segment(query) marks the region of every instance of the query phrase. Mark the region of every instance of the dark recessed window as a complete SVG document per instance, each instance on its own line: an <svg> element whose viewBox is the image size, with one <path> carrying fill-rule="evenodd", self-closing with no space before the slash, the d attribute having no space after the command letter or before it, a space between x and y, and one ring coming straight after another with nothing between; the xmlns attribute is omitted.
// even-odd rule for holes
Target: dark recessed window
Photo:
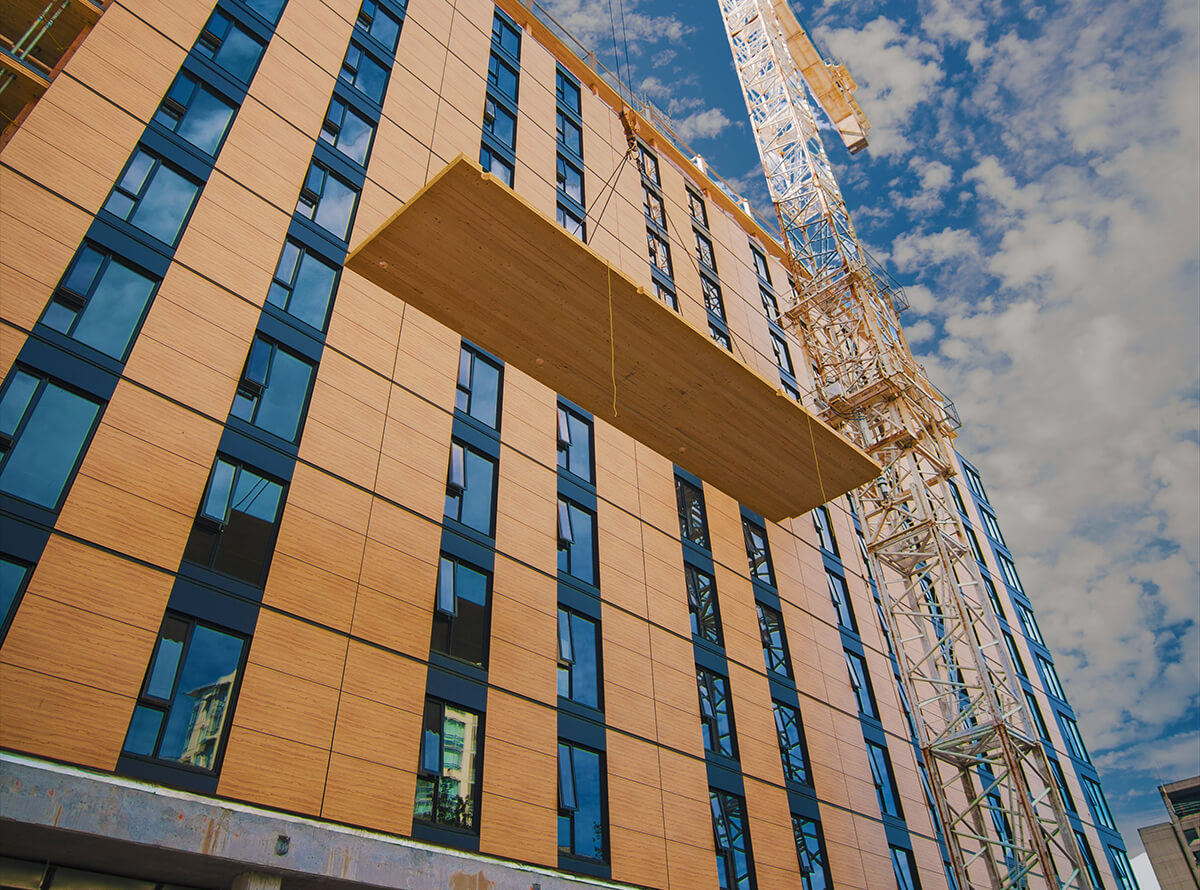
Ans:
<svg viewBox="0 0 1200 890"><path fill-rule="evenodd" d="M716 322L710 320L709 325L709 330L711 338L720 346L727 351L732 352L732 341L727 331Z"/></svg>
<svg viewBox="0 0 1200 890"><path fill-rule="evenodd" d="M582 134L580 126L559 110L556 114L556 135L558 144L576 156L582 156Z"/></svg>
<svg viewBox="0 0 1200 890"><path fill-rule="evenodd" d="M811 785L801 720L799 711L795 708L777 701L772 701L784 775L788 782Z"/></svg>
<svg viewBox="0 0 1200 890"><path fill-rule="evenodd" d="M169 612L164 619L123 746L125 754L184 765L211 772L217 771L228 728L232 723L232 706L238 682L246 640L242 636Z"/></svg>
<svg viewBox="0 0 1200 890"><path fill-rule="evenodd" d="M252 344L231 409L231 414L289 442L294 442L298 436L316 369L313 363L260 336L256 336Z"/></svg>
<svg viewBox="0 0 1200 890"><path fill-rule="evenodd" d="M949 488L953 500L959 512L964 515L968 513L958 486L953 481L947 480L947 484Z"/></svg>
<svg viewBox="0 0 1200 890"><path fill-rule="evenodd" d="M722 645L722 640L714 579L708 574L689 564L684 565L692 634L718 646Z"/></svg>
<svg viewBox="0 0 1200 890"><path fill-rule="evenodd" d="M480 715L464 708L428 698L425 704L414 812L415 820L478 833L478 814L481 789L482 737Z"/></svg>
<svg viewBox="0 0 1200 890"><path fill-rule="evenodd" d="M502 370L501 366L490 360L468 345L461 346L455 408L493 429L498 429Z"/></svg>
<svg viewBox="0 0 1200 890"><path fill-rule="evenodd" d="M687 191L689 214L693 220L706 228L708 227L707 214L704 199L689 188Z"/></svg>
<svg viewBox="0 0 1200 890"><path fill-rule="evenodd" d="M718 876L718 887L722 890L753 890L755 882L749 842L745 805L742 798L724 791L710 789L710 802L712 814Z"/></svg>
<svg viewBox="0 0 1200 890"><path fill-rule="evenodd" d="M702 732L705 750L731 758L736 758L737 752L732 711L727 678L703 668L697 668L697 678Z"/></svg>
<svg viewBox="0 0 1200 890"><path fill-rule="evenodd" d="M773 331L769 333L776 363L780 370L790 376L795 377L794 368L790 356L790 352L786 343L779 335Z"/></svg>
<svg viewBox="0 0 1200 890"><path fill-rule="evenodd" d="M159 279L149 275L109 252L83 244L41 318L43 324L120 361L127 355L132 338L141 323L148 305L159 283Z"/></svg>
<svg viewBox="0 0 1200 890"><path fill-rule="evenodd" d="M388 69L356 43L351 42L349 46L339 74L340 79L352 86L369 99L378 104L382 102L387 85L389 73Z"/></svg>
<svg viewBox="0 0 1200 890"><path fill-rule="evenodd" d="M850 603L848 587L844 578L827 570L827 582L831 598L836 610L839 626L850 631L857 632L856 624Z"/></svg>
<svg viewBox="0 0 1200 890"><path fill-rule="evenodd" d="M560 853L603 862L607 857L607 843L606 806L604 788L604 756L599 752L560 740L558 747L558 846Z"/></svg>
<svg viewBox="0 0 1200 890"><path fill-rule="evenodd" d="M675 486L681 538L707 550L710 546L704 500L702 490L679 476L675 476Z"/></svg>
<svg viewBox="0 0 1200 890"><path fill-rule="evenodd" d="M401 22L389 11L373 0L364 0L359 12L356 22L356 29L366 33L390 51L395 51L401 31Z"/></svg>
<svg viewBox="0 0 1200 890"><path fill-rule="evenodd" d="M834 555L839 555L833 530L831 518L827 507L821 505L812 511L813 520L820 547Z"/></svg>
<svg viewBox="0 0 1200 890"><path fill-rule="evenodd" d="M791 819L801 878L800 890L829 890L832 886L828 869L820 824L815 820L792 814Z"/></svg>
<svg viewBox="0 0 1200 890"><path fill-rule="evenodd" d="M790 679L792 675L782 615L774 609L756 602L761 639L767 670Z"/></svg>
<svg viewBox="0 0 1200 890"><path fill-rule="evenodd" d="M911 851L906 849L892 846L890 850L894 873L899 890L921 890L916 864Z"/></svg>
<svg viewBox="0 0 1200 890"><path fill-rule="evenodd" d="M883 814L899 818L902 817L902 810L889 757L886 748L868 741L866 745L873 783L875 787L879 804Z"/></svg>
<svg viewBox="0 0 1200 890"><path fill-rule="evenodd" d="M338 281L339 267L313 253L296 241L288 239L285 243L267 298L267 302L278 307L298 319L319 330L324 330L327 324L332 297Z"/></svg>
<svg viewBox="0 0 1200 890"><path fill-rule="evenodd" d="M643 177L647 179L656 186L661 186L658 161L657 157L645 146L639 143L638 148L638 156L639 168Z"/></svg>
<svg viewBox="0 0 1200 890"><path fill-rule="evenodd" d="M485 97L485 105L483 121L483 131L509 150L515 148L516 115L510 111L498 100L489 95Z"/></svg>
<svg viewBox="0 0 1200 890"><path fill-rule="evenodd" d="M492 536L494 526L497 465L493 458L455 439L451 444L446 491L445 516L488 536Z"/></svg>
<svg viewBox="0 0 1200 890"><path fill-rule="evenodd" d="M28 579L32 572L32 567L24 563L5 556L0 556L0 643L2 643L18 607Z"/></svg>
<svg viewBox="0 0 1200 890"><path fill-rule="evenodd" d="M596 584L596 547L595 514L567 499L560 497L558 501L557 523L558 529L558 570L588 584Z"/></svg>
<svg viewBox="0 0 1200 890"><path fill-rule="evenodd" d="M694 236L697 256L702 266L715 272L716 268L712 242L707 237L694 229Z"/></svg>
<svg viewBox="0 0 1200 890"><path fill-rule="evenodd" d="M652 230L647 229L647 240L650 261L653 266L669 278L673 278L672 266L669 245L667 241Z"/></svg>
<svg viewBox="0 0 1200 890"><path fill-rule="evenodd" d="M600 709L600 680L599 635L596 622L570 610L558 608L558 656L557 689L559 696L592 708Z"/></svg>
<svg viewBox="0 0 1200 890"><path fill-rule="evenodd" d="M847 650L845 655L851 686L857 702L859 713L872 718L878 718L878 713L871 686L869 676L864 659L860 656Z"/></svg>
<svg viewBox="0 0 1200 890"><path fill-rule="evenodd" d="M345 102L335 96L331 102L320 133L320 138L335 148L353 162L365 166L370 151L375 130L374 123Z"/></svg>
<svg viewBox="0 0 1200 890"><path fill-rule="evenodd" d="M184 559L259 587L264 583L273 552L283 500L283 485L252 468L226 458L218 456L185 549Z"/></svg>
<svg viewBox="0 0 1200 890"><path fill-rule="evenodd" d="M48 509L56 509L79 462L82 450L97 422L101 409L99 404L52 381L15 367L10 373L0 397L0 491Z"/></svg>
<svg viewBox="0 0 1200 890"><path fill-rule="evenodd" d="M348 237L360 190L315 160L311 165L297 202L296 213L311 220L339 240L345 241Z"/></svg>
<svg viewBox="0 0 1200 890"><path fill-rule="evenodd" d="M653 283L656 297L674 311L678 312L678 302L675 292L670 288L654 278Z"/></svg>
<svg viewBox="0 0 1200 890"><path fill-rule="evenodd" d="M481 146L480 163L484 171L490 173L498 178L507 186L512 187L514 176L514 167L512 163L486 145Z"/></svg>
<svg viewBox="0 0 1200 890"><path fill-rule="evenodd" d="M771 284L771 278L767 261L765 254L751 243L750 247L754 265L757 276L768 284Z"/></svg>
<svg viewBox="0 0 1200 890"><path fill-rule="evenodd" d="M465 562L444 554L440 557L431 645L432 649L482 668L486 667L489 629L490 574Z"/></svg>
<svg viewBox="0 0 1200 890"><path fill-rule="evenodd" d="M102 208L168 245L175 246L202 186L175 167L141 148L137 148Z"/></svg>
<svg viewBox="0 0 1200 890"><path fill-rule="evenodd" d="M154 116L154 121L170 130L205 153L215 156L223 141L238 107L190 74L182 71L171 86Z"/></svg>
<svg viewBox="0 0 1200 890"><path fill-rule="evenodd" d="M557 409L557 466L588 482L593 482L592 446L593 440L593 428L591 422L576 412L560 404Z"/></svg>
<svg viewBox="0 0 1200 890"><path fill-rule="evenodd" d="M195 45L195 51L200 55L211 60L235 79L245 84L250 82L265 50L265 44L222 11L217 9L213 14L202 31Z"/></svg>
<svg viewBox="0 0 1200 890"><path fill-rule="evenodd" d="M742 522L751 579L774 588L775 584L766 530L761 526L743 517Z"/></svg>
<svg viewBox="0 0 1200 890"><path fill-rule="evenodd" d="M724 321L726 317L720 285L706 275L702 274L701 279L703 297L707 311L718 319Z"/></svg>

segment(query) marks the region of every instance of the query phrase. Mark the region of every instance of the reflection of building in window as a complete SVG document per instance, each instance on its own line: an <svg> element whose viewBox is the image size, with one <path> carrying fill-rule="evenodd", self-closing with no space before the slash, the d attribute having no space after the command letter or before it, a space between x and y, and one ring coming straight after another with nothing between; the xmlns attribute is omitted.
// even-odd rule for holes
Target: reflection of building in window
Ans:
<svg viewBox="0 0 1200 890"><path fill-rule="evenodd" d="M477 832L477 801L480 772L479 745L479 715L460 707L430 699L426 702L414 815L416 820Z"/></svg>
<svg viewBox="0 0 1200 890"><path fill-rule="evenodd" d="M236 677L236 672L231 672L210 683L187 692L194 701L180 762L208 768L213 763L224 725L227 712L227 706Z"/></svg>

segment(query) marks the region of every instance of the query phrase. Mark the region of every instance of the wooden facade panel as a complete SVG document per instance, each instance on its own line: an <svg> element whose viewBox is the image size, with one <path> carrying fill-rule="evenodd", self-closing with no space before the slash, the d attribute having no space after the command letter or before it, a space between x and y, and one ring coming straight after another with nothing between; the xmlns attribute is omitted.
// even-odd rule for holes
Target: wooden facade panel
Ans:
<svg viewBox="0 0 1200 890"><path fill-rule="evenodd" d="M336 74L344 57L360 4L352 0L325 0L319 3L308 3L286 8L276 28L276 37L271 46L285 42L299 50L310 63L324 71ZM321 105L310 97L310 104Z"/></svg>
<svg viewBox="0 0 1200 890"><path fill-rule="evenodd" d="M83 686L89 686L130 699L138 694L157 634L157 628L149 630L46 598L29 589L21 600L21 604L5 638L2 658L5 663Z"/></svg>
<svg viewBox="0 0 1200 890"><path fill-rule="evenodd" d="M647 834L644 830L627 828L613 824L609 829L611 857L612 880L658 889L667 887L668 871L666 841L662 838Z"/></svg>
<svg viewBox="0 0 1200 890"><path fill-rule="evenodd" d="M496 560L491 609L491 646L489 660L489 681L495 685L516 691L552 705L557 701L557 583L555 578L534 571L516 562L501 557Z"/></svg>
<svg viewBox="0 0 1200 890"><path fill-rule="evenodd" d="M294 210L300 187L304 180L313 151L315 135L301 131L267 107L257 102L249 101L243 103L230 129L216 162L216 169L238 182L245 184L269 203L288 213ZM272 41L272 49L280 41Z"/></svg>
<svg viewBox="0 0 1200 890"><path fill-rule="evenodd" d="M193 523L193 517L176 512L80 473L75 479L61 512L55 529L172 571L177 568Z"/></svg>
<svg viewBox="0 0 1200 890"><path fill-rule="evenodd" d="M273 556L264 594L264 604L342 631L350 630L357 588L356 580L342 577L289 554L278 552L278 547Z"/></svg>
<svg viewBox="0 0 1200 890"><path fill-rule="evenodd" d="M678 542L665 536L650 528L645 528L646 550L644 556L644 565L646 573L648 617L651 623L663 627L681 637L691 638L691 628L681 550ZM652 547L661 542L671 555L663 560ZM675 547L671 553L671 544Z"/></svg>
<svg viewBox="0 0 1200 890"><path fill-rule="evenodd" d="M649 739L657 738L656 716L653 698L645 690L650 689L648 664L643 682L636 690L620 685L613 678L618 669L612 663L612 650L605 649L604 698L607 723L611 727ZM622 678L627 682L635 682L635 675L622 668Z"/></svg>
<svg viewBox="0 0 1200 890"><path fill-rule="evenodd" d="M486 83L487 50L490 33L487 38L472 29L464 29L463 36L474 34L473 39L459 43L446 57L440 92L439 123L451 108L465 120L482 121ZM527 46L522 48L521 93L523 99L528 81L526 75ZM518 141L522 127L518 126ZM465 54L465 59L455 53Z"/></svg>
<svg viewBox="0 0 1200 890"><path fill-rule="evenodd" d="M511 448L502 445L498 476L496 508L496 550L556 577L557 567L557 543L555 519L557 512L557 477L554 471L533 461Z"/></svg>
<svg viewBox="0 0 1200 890"><path fill-rule="evenodd" d="M712 553L715 561L722 564L732 571L745 577L749 575L748 560L739 504L736 500L713 486L705 485L705 503Z"/></svg>
<svg viewBox="0 0 1200 890"><path fill-rule="evenodd" d="M684 752L700 756L703 750L702 736L699 722L698 697L687 710L673 707L660 701L655 703L655 710L658 740L663 746L677 749Z"/></svg>
<svg viewBox="0 0 1200 890"><path fill-rule="evenodd" d="M356 580L359 576L366 536L361 533L352 531L322 516L300 508L288 503L284 510L275 547L275 554L285 553L304 560L347 579Z"/></svg>
<svg viewBox="0 0 1200 890"><path fill-rule="evenodd" d="M429 608L432 604L438 569L436 540L420 554L399 550L369 537L364 553L360 583L364 586L385 592L389 595L423 609Z"/></svg>
<svg viewBox="0 0 1200 890"><path fill-rule="evenodd" d="M679 527L678 510L675 492L673 467L669 459L660 455L639 443L635 443L636 473L639 488L640 514L643 520L650 525L669 535L677 534Z"/></svg>
<svg viewBox="0 0 1200 890"><path fill-rule="evenodd" d="M730 570L718 563L715 568L715 579L725 647L728 658L759 670L765 671L762 640L751 582L745 577Z"/></svg>
<svg viewBox="0 0 1200 890"><path fill-rule="evenodd" d="M709 789L705 762L702 756L687 755L678 751L659 748L659 765L662 778L664 815L664 823L668 831L667 838L679 840L695 839L695 824L710 825L711 821L709 810Z"/></svg>
<svg viewBox="0 0 1200 890"><path fill-rule="evenodd" d="M403 205L400 197L393 192L379 180L373 177L367 179L361 190L349 241L354 245L368 239L373 232L384 224Z"/></svg>
<svg viewBox="0 0 1200 890"><path fill-rule="evenodd" d="M153 444L160 448L207 468L211 465L221 433L221 427L215 422L173 403L126 380L120 380L104 412L103 424Z"/></svg>
<svg viewBox="0 0 1200 890"><path fill-rule="evenodd" d="M422 663L352 639L348 648L342 688L344 692L383 703L419 716L423 714L426 666Z"/></svg>
<svg viewBox="0 0 1200 890"><path fill-rule="evenodd" d="M557 714L554 709L498 690L489 692L486 725L487 740L500 739L544 755L556 752L557 726Z"/></svg>
<svg viewBox="0 0 1200 890"><path fill-rule="evenodd" d="M384 187L394 198L393 212L425 184L425 175L430 155L429 148L399 124L388 100L405 96L401 91L389 89L389 95L385 99L385 114L377 128L368 168L368 179ZM396 104L395 109L398 114L403 114L404 104Z"/></svg>
<svg viewBox="0 0 1200 890"><path fill-rule="evenodd" d="M321 811L322 818L375 830L407 835L411 832L413 804L415 793L416 776L414 772L348 756L335 751L330 758Z"/></svg>
<svg viewBox="0 0 1200 890"><path fill-rule="evenodd" d="M339 698L337 689L269 668L251 661L246 666L233 718L234 726L253 730L326 750L330 750Z"/></svg>
<svg viewBox="0 0 1200 890"><path fill-rule="evenodd" d="M143 20L154 22L157 29L168 38L183 47L192 46L201 27L207 21L214 0L185 4L180 4L171 0L122 0L121 5Z"/></svg>
<svg viewBox="0 0 1200 890"><path fill-rule="evenodd" d="M422 715L343 691L338 706L332 747L335 752L397 769L415 771L418 765Z"/></svg>
<svg viewBox="0 0 1200 890"><path fill-rule="evenodd" d="M261 103L301 132L315 138L320 128L341 60L347 44L345 37L340 41L329 40L318 53L319 58L338 57L327 67L314 64L311 58L289 40L276 38L271 44L256 73L249 101ZM304 19L312 15L306 4L301 15L284 15L277 29L277 36L305 29ZM296 34L298 40L308 43L308 36Z"/></svg>
<svg viewBox="0 0 1200 890"><path fill-rule="evenodd" d="M431 158L430 149L438 106L438 96L434 86L440 78L441 63L436 53L427 52L419 54L412 53L414 47L432 47L427 35L420 28L411 28L406 25L402 31L396 63L393 67L386 99L385 112L413 140L409 144L416 157L425 161L415 168L413 175L422 177L421 186L429 178Z"/></svg>
<svg viewBox="0 0 1200 890"><path fill-rule="evenodd" d="M401 329L400 350L393 379L418 396L449 411L453 409L461 342L461 334L411 306L404 308L404 323Z"/></svg>
<svg viewBox="0 0 1200 890"><path fill-rule="evenodd" d="M709 846L698 846L702 841L702 827L706 822L711 823L711 815L706 806L703 812L703 820L698 819L692 823L694 843L670 840L666 841L668 869L668 887L672 890L692 890L717 886L717 871L715 853L715 845L710 842Z"/></svg>
<svg viewBox="0 0 1200 890"><path fill-rule="evenodd" d="M360 584L355 604L351 632L356 636L376 644L417 657L427 657L430 648L433 606L433 591L430 587L427 607L415 602L415 595L411 594L409 599L401 599Z"/></svg>
<svg viewBox="0 0 1200 890"><path fill-rule="evenodd" d="M437 558L441 531L440 526L419 515L379 498L375 498L367 533L372 542L384 545L403 554L400 562L385 562L381 564L392 580L389 585L378 585L381 589L400 588L395 591L396 596L407 596L410 588L417 588L417 600L423 602L426 594L432 592L437 568ZM364 565L363 582L373 584L384 581L384 577L375 574L375 564L369 569ZM401 557L388 553L383 559L395 560Z"/></svg>
<svg viewBox="0 0 1200 890"><path fill-rule="evenodd" d="M396 351L404 305L353 273L343 270L334 301L325 348L339 352L360 362L377 374L391 376L396 363Z"/></svg>
<svg viewBox="0 0 1200 890"><path fill-rule="evenodd" d="M0 744L10 750L33 752L37 755L104 770L114 769L126 733L135 699L12 665L0 659L0 699L3 703L4 719L0 721ZM54 708L47 707L46 702L54 702Z"/></svg>
<svg viewBox="0 0 1200 890"><path fill-rule="evenodd" d="M482 794L481 809L480 852L551 867L557 866L558 854L556 838L557 809L493 794L486 785Z"/></svg>
<svg viewBox="0 0 1200 890"><path fill-rule="evenodd" d="M635 516L639 515L639 497L636 459L633 439L600 418L593 418L593 433L598 495L603 499L610 502L624 511Z"/></svg>
<svg viewBox="0 0 1200 890"><path fill-rule="evenodd" d="M513 856L510 845L516 844L529 851L530 861L555 862L558 853L555 845L557 812L557 720L555 711L493 689L489 694L485 728L484 799L481 810L482 823L480 848Z"/></svg>
<svg viewBox="0 0 1200 890"><path fill-rule="evenodd" d="M769 685L766 676L732 663L730 669L730 689L735 711L735 726L743 771L747 774L779 785L783 784L781 756Z"/></svg>
<svg viewBox="0 0 1200 890"><path fill-rule="evenodd" d="M297 462L288 490L288 504L317 513L353 532L363 534L367 532L373 501L371 495L341 480L303 463Z"/></svg>
<svg viewBox="0 0 1200 890"><path fill-rule="evenodd" d="M761 887L775 887L785 890L795 887L798 877L797 849L791 825L790 808L786 790L781 787L748 778L745 785L747 820L750 827L757 876Z"/></svg>
<svg viewBox="0 0 1200 890"><path fill-rule="evenodd" d="M512 366L505 366L501 429L503 442L545 467L555 467L557 463L557 401L553 392Z"/></svg>
<svg viewBox="0 0 1200 890"><path fill-rule="evenodd" d="M316 747L242 726L235 723L230 731L217 791L218 795L299 813L317 815L320 811L330 755L328 748ZM271 764L271 769L265 769L263 764Z"/></svg>
<svg viewBox="0 0 1200 890"><path fill-rule="evenodd" d="M513 800L524 801L548 809L557 809L557 742L552 738L541 742L550 746L547 750L539 751L502 739L492 737L490 732L485 742L485 761L484 772L487 791Z"/></svg>
<svg viewBox="0 0 1200 890"><path fill-rule="evenodd" d="M464 154L473 159L478 157L482 131L482 101L479 113L469 116L463 114L456 108L442 101L439 105L436 126L431 147L430 178L435 175L459 155ZM518 160L518 168L522 167Z"/></svg>
<svg viewBox="0 0 1200 890"><path fill-rule="evenodd" d="M326 413L324 419L309 417L305 422L300 453L301 459L312 463L333 474L341 476L362 487L371 488L375 483L381 464L378 445L371 445L347 433L337 422L335 418ZM369 412L363 412L364 418L382 420L382 415L377 416ZM329 392L318 382L317 391L322 392L322 401ZM317 397L314 391L314 403Z"/></svg>
<svg viewBox="0 0 1200 890"><path fill-rule="evenodd" d="M190 518L194 516L209 475L213 455L197 455L203 462L187 459L143 439L126 433L109 425L106 420L97 429L80 468L80 474L104 482Z"/></svg>
<svg viewBox="0 0 1200 890"><path fill-rule="evenodd" d="M346 658L347 638L317 626L268 609L260 610L249 655L249 661L281 673L290 674L311 682L337 689L341 687Z"/></svg>

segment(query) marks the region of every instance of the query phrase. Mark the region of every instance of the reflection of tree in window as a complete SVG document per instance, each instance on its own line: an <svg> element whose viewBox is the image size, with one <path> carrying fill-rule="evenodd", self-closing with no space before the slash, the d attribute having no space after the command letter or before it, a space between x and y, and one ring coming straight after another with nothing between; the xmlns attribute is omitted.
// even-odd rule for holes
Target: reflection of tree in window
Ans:
<svg viewBox="0 0 1200 890"><path fill-rule="evenodd" d="M479 715L458 706L427 698L425 706L414 812L416 820L477 832L477 809L481 762L479 748L481 739Z"/></svg>
<svg viewBox="0 0 1200 890"><path fill-rule="evenodd" d="M750 890L754 885L754 876L749 854L744 802L741 798L723 791L710 789L710 800L713 824L718 876L718 886L723 890Z"/></svg>
<svg viewBox="0 0 1200 890"><path fill-rule="evenodd" d="M830 883L820 826L815 820L793 814L791 818L801 877L801 890L828 890Z"/></svg>
<svg viewBox="0 0 1200 890"><path fill-rule="evenodd" d="M702 668L697 668L697 676L702 732L705 750L736 759L733 716L729 699L728 680L724 677Z"/></svg>
<svg viewBox="0 0 1200 890"><path fill-rule="evenodd" d="M761 638L767 670L790 679L791 672L782 615L777 611L760 603L756 603Z"/></svg>
<svg viewBox="0 0 1200 890"><path fill-rule="evenodd" d="M720 646L722 641L716 595L715 582L711 576L689 564L685 564L685 579L692 630L692 634Z"/></svg>

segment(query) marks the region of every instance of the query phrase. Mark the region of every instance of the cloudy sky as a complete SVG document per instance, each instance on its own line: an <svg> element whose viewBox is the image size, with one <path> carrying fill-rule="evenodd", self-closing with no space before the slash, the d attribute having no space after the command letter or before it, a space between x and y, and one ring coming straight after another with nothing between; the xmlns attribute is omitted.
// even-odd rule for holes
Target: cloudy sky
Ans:
<svg viewBox="0 0 1200 890"><path fill-rule="evenodd" d="M912 307L903 317L910 341L934 381L954 399L964 420L959 449L979 465L1131 851L1141 851L1136 827L1166 819L1156 785L1200 773L1200 5L1193 0L920 0L916 3L872 0L793 0L793 6L824 52L845 63L860 86L859 99L872 125L869 150L852 158L826 140L860 236L906 288ZM772 216L715 0L542 0L606 65L672 116L679 132L723 176Z"/></svg>

